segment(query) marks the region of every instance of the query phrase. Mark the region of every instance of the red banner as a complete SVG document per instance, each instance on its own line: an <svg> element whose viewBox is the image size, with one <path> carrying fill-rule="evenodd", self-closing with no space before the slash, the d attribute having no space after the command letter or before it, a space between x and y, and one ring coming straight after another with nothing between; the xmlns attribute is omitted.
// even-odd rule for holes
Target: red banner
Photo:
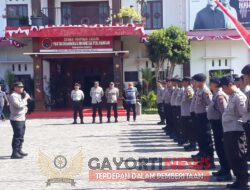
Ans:
<svg viewBox="0 0 250 190"><path fill-rule="evenodd" d="M41 38L40 41L40 52L106 52L113 51L113 38L111 37L69 37L65 38Z"/></svg>

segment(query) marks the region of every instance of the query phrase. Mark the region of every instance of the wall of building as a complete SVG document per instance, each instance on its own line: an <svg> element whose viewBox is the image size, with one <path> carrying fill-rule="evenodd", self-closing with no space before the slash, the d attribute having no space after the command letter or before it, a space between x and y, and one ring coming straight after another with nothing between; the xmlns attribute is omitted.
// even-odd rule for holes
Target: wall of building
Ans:
<svg viewBox="0 0 250 190"><path fill-rule="evenodd" d="M204 73L209 76L209 70L231 69L236 74L241 74L241 70L244 66L249 63L249 56L248 49L244 42L240 40L235 41L229 40L213 40L209 41L191 41L192 48L191 67L191 75L198 73ZM221 65L218 63L221 62Z"/></svg>

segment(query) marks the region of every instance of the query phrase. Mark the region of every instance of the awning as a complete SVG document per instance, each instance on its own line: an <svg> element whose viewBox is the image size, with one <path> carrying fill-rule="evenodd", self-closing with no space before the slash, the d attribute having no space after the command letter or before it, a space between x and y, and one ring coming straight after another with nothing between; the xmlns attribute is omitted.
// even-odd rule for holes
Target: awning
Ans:
<svg viewBox="0 0 250 190"><path fill-rule="evenodd" d="M55 26L57 25L49 26L38 26L40 27L35 26L13 27L6 27L5 34L6 37L13 38L34 38L39 37L37 38L52 37L85 37L83 36L89 37L112 36L137 36L143 38L144 38L148 35L145 34L144 28L144 24L118 24L102 25L99 24L95 25L65 25Z"/></svg>
<svg viewBox="0 0 250 190"><path fill-rule="evenodd" d="M128 55L129 53L129 51L116 51L106 52L108 51L102 52L99 51L95 52L72 52L68 51L70 52L38 52L22 53L25 55L83 55L98 54L112 54L117 55L117 56L121 54Z"/></svg>
<svg viewBox="0 0 250 190"><path fill-rule="evenodd" d="M211 40L239 40L243 39L241 37L236 30L220 29L222 30L197 30L191 31L187 33L189 40L194 41Z"/></svg>

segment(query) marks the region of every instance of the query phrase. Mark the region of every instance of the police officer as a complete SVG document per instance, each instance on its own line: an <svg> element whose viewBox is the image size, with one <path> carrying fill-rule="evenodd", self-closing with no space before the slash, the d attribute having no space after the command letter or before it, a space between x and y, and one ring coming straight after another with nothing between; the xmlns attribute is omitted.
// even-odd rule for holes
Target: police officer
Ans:
<svg viewBox="0 0 250 190"><path fill-rule="evenodd" d="M163 96L164 90L165 90L163 86L161 81L158 81L157 84L157 97L156 101L157 103L158 113L160 117L160 122L156 123L159 125L165 125L164 107Z"/></svg>
<svg viewBox="0 0 250 190"><path fill-rule="evenodd" d="M236 181L232 184L227 185L227 188L238 189L248 189L248 168L246 158L246 138L244 130L242 126L241 119L246 109L246 100L247 98L243 92L238 89L234 83L234 79L230 76L226 76L221 78L220 82L223 90L229 97L228 105L224 112L222 116L222 122L224 134L224 144L226 156L228 160L230 167L233 171L233 172L236 177Z"/></svg>
<svg viewBox="0 0 250 190"><path fill-rule="evenodd" d="M173 131L172 132L173 126L173 121L171 107L170 101L171 103L171 97L174 90L174 88L171 80L169 79L167 79L165 85L165 89L163 94L164 108L165 115L166 121L166 126L162 129L165 130L166 134L168 135L172 133Z"/></svg>
<svg viewBox="0 0 250 190"><path fill-rule="evenodd" d="M5 119L5 117L3 111L5 105L5 101L7 106L9 105L9 102L6 94L3 90L2 92L1 83L0 86L0 120L1 118L3 122Z"/></svg>
<svg viewBox="0 0 250 190"><path fill-rule="evenodd" d="M182 98L184 91L184 87L182 85L182 80L178 78L177 80L176 78L178 85L178 90L175 101L176 109L176 124L177 138L178 145L182 145L186 142L185 141L183 138L183 134L181 122L181 108Z"/></svg>
<svg viewBox="0 0 250 190"><path fill-rule="evenodd" d="M10 122L13 129L13 133L12 146L13 151L11 157L11 159L22 159L23 157L28 155L29 154L23 152L22 150L22 146L24 141L24 136L26 127L25 123L26 121L26 114L28 110L27 105L27 101L32 98L30 98L29 94L28 94L24 91L24 87L23 83L19 82L17 82L13 84L13 89L14 89L9 98L10 110Z"/></svg>
<svg viewBox="0 0 250 190"><path fill-rule="evenodd" d="M217 181L231 181L232 177L230 172L230 168L225 154L224 148L223 137L222 116L223 113L227 106L228 98L228 96L224 93L220 87L220 79L215 77L214 77L210 79L210 88L213 94L213 96L212 101L208 107L207 113L207 117L210 122L212 129L214 137L215 147L216 152L218 156L221 168L218 172L214 172L213 175L217 177Z"/></svg>
<svg viewBox="0 0 250 190"><path fill-rule="evenodd" d="M246 111L243 116L243 126L246 134L247 140L247 159L250 160L250 90L247 88L245 88L245 92L244 92L247 98L246 107ZM248 65L247 65L242 69L242 73L244 76L244 80L248 87L250 83L250 64Z"/></svg>
<svg viewBox="0 0 250 190"><path fill-rule="evenodd" d="M111 113L111 109L113 106L114 115L116 124L118 121L118 106L117 102L118 104L119 93L119 89L115 87L115 86L114 82L110 82L109 88L106 89L105 94L105 95L107 99L107 117L108 121L106 122L110 123Z"/></svg>
<svg viewBox="0 0 250 190"><path fill-rule="evenodd" d="M213 144L211 133L211 128L208 121L206 112L207 110L207 106L211 103L212 99L212 94L208 87L206 85L206 75L202 74L197 74L192 77L196 81L198 89L197 92L194 104L194 109L197 121L196 129L197 131L199 148L200 152L195 156L200 157L205 157L209 161L205 163L201 162L201 166L205 169L211 169L215 167L214 162L214 158L213 151L214 153Z"/></svg>
<svg viewBox="0 0 250 190"><path fill-rule="evenodd" d="M177 132L176 128L177 130L176 124L177 126L177 108L175 104L177 102L175 101L179 90L178 84L178 80L176 78L172 78L174 79L171 79L174 89L172 93L170 101L171 107L171 111L172 119L173 123L172 132L170 135L170 138L175 139L173 140L177 141Z"/></svg>
<svg viewBox="0 0 250 190"><path fill-rule="evenodd" d="M194 91L191 85L191 83L192 79L189 77L184 77L183 80L183 84L184 90L181 102L181 123L184 141L188 141L190 143L184 147L188 147L189 151L191 151L191 149L196 150L196 145L194 140L192 137L191 133L193 133L192 126L192 120L190 110L191 102L194 95Z"/></svg>
<svg viewBox="0 0 250 190"><path fill-rule="evenodd" d="M239 89L241 85L241 81L239 80L241 80L239 75L235 74L233 74L232 77L234 78L235 84Z"/></svg>
<svg viewBox="0 0 250 190"><path fill-rule="evenodd" d="M98 110L99 120L101 124L102 122L102 98L104 95L104 93L103 88L99 86L99 82L97 81L94 82L94 87L92 87L90 92L90 96L92 99L93 114L92 115L93 120L92 123L95 123L96 113L97 109Z"/></svg>
<svg viewBox="0 0 250 190"><path fill-rule="evenodd" d="M74 88L75 89L71 91L71 97L73 104L73 112L74 112L73 114L74 120L73 124L77 124L77 115L79 112L79 115L81 123L81 124L85 123L83 121L83 106L84 94L82 90L80 90L80 86L82 86L78 83L75 83Z"/></svg>

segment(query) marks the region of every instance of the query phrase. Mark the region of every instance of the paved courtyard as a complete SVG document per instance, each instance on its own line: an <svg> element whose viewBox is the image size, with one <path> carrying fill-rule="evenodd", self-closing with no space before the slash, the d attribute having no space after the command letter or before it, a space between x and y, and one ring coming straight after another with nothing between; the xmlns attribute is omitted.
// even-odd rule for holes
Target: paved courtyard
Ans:
<svg viewBox="0 0 250 190"><path fill-rule="evenodd" d="M158 117L153 115L145 115L139 117L136 123L133 122L127 123L124 117L119 119L120 123L105 124L91 124L91 118L85 118L86 125L71 125L72 119L51 119L29 120L27 123L27 127L24 146L24 151L28 152L29 156L22 160L10 160L11 148L12 131L8 121L2 122L0 124L0 190L6 190L13 189L17 190L40 189L82 189L87 190L94 189L98 190L111 189L123 189L148 190L155 189L155 190L166 189L224 189L225 183L210 182L152 182L144 181L112 182L89 182L89 173L88 162L90 158L97 157L101 160L106 157L112 159L114 157L120 158L121 157L127 158L131 157L136 158L147 157L188 157L195 152L187 153L165 136L161 129L163 127L154 124L158 121ZM40 150L47 155L53 160L57 155L63 155L71 159L81 148L82 147L84 159L83 170L81 174L76 179L76 186L72 187L68 184L56 184L46 187L47 178L43 176L38 165L38 154Z"/></svg>

